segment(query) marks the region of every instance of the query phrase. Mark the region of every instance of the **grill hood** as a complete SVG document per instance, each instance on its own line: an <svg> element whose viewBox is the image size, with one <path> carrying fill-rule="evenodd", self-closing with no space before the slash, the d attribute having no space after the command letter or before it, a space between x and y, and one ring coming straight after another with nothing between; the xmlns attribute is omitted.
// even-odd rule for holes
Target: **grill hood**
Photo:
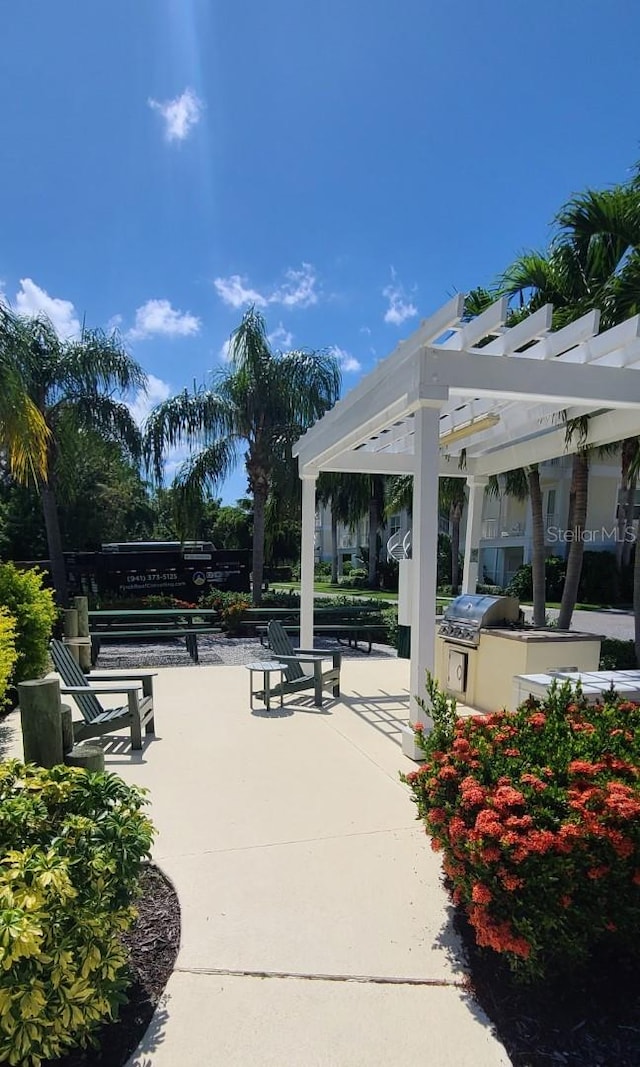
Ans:
<svg viewBox="0 0 640 1067"><path fill-rule="evenodd" d="M454 599L446 609L444 615L445 621L465 624L476 628L506 624L518 624L520 616L519 603L517 599L512 597L475 594L464 594Z"/></svg>

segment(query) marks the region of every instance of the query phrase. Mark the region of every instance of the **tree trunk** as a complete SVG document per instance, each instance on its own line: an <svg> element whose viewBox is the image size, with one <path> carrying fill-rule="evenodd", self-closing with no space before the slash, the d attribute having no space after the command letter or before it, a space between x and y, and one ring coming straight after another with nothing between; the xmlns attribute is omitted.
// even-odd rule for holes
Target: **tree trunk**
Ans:
<svg viewBox="0 0 640 1067"><path fill-rule="evenodd" d="M568 510L566 526L567 533L573 530L575 519L575 473L576 469L574 456L571 485L570 486ZM570 544L568 537L564 546L564 559L568 559Z"/></svg>
<svg viewBox="0 0 640 1067"><path fill-rule="evenodd" d="M68 605L68 592L66 570L55 489L51 481L41 485L40 489L48 548L51 578L58 606L63 607Z"/></svg>
<svg viewBox="0 0 640 1067"><path fill-rule="evenodd" d="M452 594L457 596L460 579L459 557L460 551L460 527L462 511L460 505L454 504L450 511L451 545L451 576Z"/></svg>
<svg viewBox="0 0 640 1067"><path fill-rule="evenodd" d="M620 502L618 506L616 540L616 564L619 579L622 568L629 529L632 524L632 497L630 471L633 460L637 451L638 443L637 438L627 438L622 442L621 459L621 471Z"/></svg>
<svg viewBox="0 0 640 1067"><path fill-rule="evenodd" d="M575 494L573 514L574 521L573 528L567 532L569 537L569 550L567 558L567 568L558 621L558 629L568 630L571 624L571 620L577 598L581 575L584 547L584 528L586 520L588 500L589 456L586 451L574 453L573 483Z"/></svg>
<svg viewBox="0 0 640 1067"><path fill-rule="evenodd" d="M543 515L543 499L540 483L539 470L537 466L528 469L528 481L532 515L532 573L533 595L533 625L537 627L544 627L546 620L546 584L545 561L545 533Z"/></svg>
<svg viewBox="0 0 640 1067"><path fill-rule="evenodd" d="M368 587L375 590L378 586L377 561L377 539L379 523L379 511L377 498L372 495L369 505L369 526L368 549L369 558L368 563Z"/></svg>
<svg viewBox="0 0 640 1067"><path fill-rule="evenodd" d="M633 603L635 626L635 647L637 664L640 664L640 546L636 539L635 550L633 592Z"/></svg>
<svg viewBox="0 0 640 1067"><path fill-rule="evenodd" d="M259 606L261 602L264 570L265 538L265 510L268 490L266 485L260 484L254 488L253 552L252 565L252 601L254 606Z"/></svg>
<svg viewBox="0 0 640 1067"><path fill-rule="evenodd" d="M332 506L331 513L331 550L332 554L331 571L331 585L337 585L338 581L338 521Z"/></svg>
<svg viewBox="0 0 640 1067"><path fill-rule="evenodd" d="M637 474L630 476L627 492L626 506L627 522L627 528L624 545L623 546L622 561L623 566L628 566L631 561L631 555L635 539L634 532L634 520L635 502L637 483Z"/></svg>

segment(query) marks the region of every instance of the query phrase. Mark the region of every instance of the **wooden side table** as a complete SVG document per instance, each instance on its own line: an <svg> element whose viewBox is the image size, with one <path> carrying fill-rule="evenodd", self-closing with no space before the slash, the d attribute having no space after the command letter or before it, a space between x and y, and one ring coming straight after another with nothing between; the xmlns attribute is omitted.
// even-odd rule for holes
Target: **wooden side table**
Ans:
<svg viewBox="0 0 640 1067"><path fill-rule="evenodd" d="M271 683L271 674L280 673L280 681L282 684L284 672L287 668L286 664L274 661L259 661L246 664L245 667L250 673L250 707L254 711L254 697L259 690L254 689L254 674L262 674L263 678L263 684L262 688L266 710L270 711ZM283 694L281 688L280 695L280 707L283 707Z"/></svg>

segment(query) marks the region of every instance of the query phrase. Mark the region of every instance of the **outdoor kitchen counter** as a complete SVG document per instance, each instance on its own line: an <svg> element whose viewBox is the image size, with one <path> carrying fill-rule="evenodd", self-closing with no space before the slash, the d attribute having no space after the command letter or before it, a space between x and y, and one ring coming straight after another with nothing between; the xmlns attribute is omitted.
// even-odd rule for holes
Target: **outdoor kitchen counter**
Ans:
<svg viewBox="0 0 640 1067"><path fill-rule="evenodd" d="M586 641L601 642L604 636L588 632L572 631L562 631L549 627L550 628L532 629L492 628L491 633L484 636L496 636L502 639L513 640L523 642L548 642L550 638L560 643L582 642Z"/></svg>
<svg viewBox="0 0 640 1067"><path fill-rule="evenodd" d="M504 708L513 709L514 676L543 673L556 669L592 671L599 667L601 637L592 633L566 632L551 629L482 628L478 648L459 649L467 657L464 692L456 692L448 686L447 681L451 676L449 657L452 646L442 637L436 637L435 673L439 682L461 702L481 711L495 711Z"/></svg>

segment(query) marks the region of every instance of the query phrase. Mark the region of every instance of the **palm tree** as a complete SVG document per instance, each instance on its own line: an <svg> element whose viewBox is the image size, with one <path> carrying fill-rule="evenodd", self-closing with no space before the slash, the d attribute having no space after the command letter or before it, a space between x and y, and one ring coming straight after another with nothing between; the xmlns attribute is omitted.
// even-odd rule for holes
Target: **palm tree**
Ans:
<svg viewBox="0 0 640 1067"><path fill-rule="evenodd" d="M356 529L359 520L368 507L369 497L366 476L359 474L332 472L322 472L318 479L317 492L318 502L327 504L330 508L332 557L331 584L337 584L338 578L339 551L338 546L338 525L342 524L352 531Z"/></svg>
<svg viewBox="0 0 640 1067"><path fill-rule="evenodd" d="M525 253L506 271L501 280L501 290L508 295L519 297L522 311L531 312L550 301L554 306L554 326L558 328L568 324L594 307L601 309L601 322L604 327L612 326L640 309L640 192L630 184L602 191L588 191L573 198L561 209L556 220L559 230L548 254L535 252ZM589 462L584 448L579 448L574 458L572 489L575 493L570 525L572 533L567 560L567 576L558 626L569 626L578 590L583 553L582 532L586 518ZM576 436L584 438L583 420L578 420L576 426L568 428L567 444Z"/></svg>
<svg viewBox="0 0 640 1067"><path fill-rule="evenodd" d="M48 434L46 425L40 413L28 396L16 359L18 322L10 308L0 302L0 450L6 454L10 474L21 484L25 484L30 480L34 480L45 473Z"/></svg>
<svg viewBox="0 0 640 1067"><path fill-rule="evenodd" d="M466 499L465 479L453 477L442 477L439 481L439 510L448 515L451 535L451 583L453 596L457 594L460 581L460 568L459 564L460 550L460 526Z"/></svg>
<svg viewBox="0 0 640 1067"><path fill-rule="evenodd" d="M167 448L186 443L194 452L179 471L178 482L188 492L202 492L206 486L214 487L235 468L242 452L254 505L253 544L253 603L260 604L264 566L265 530L265 507L276 469L291 460L291 445L309 426L333 405L339 396L340 374L336 358L325 352L295 351L275 354L270 350L263 317L252 307L244 315L240 325L232 335L229 364L213 372L210 387L194 388L193 392L185 391L155 408L146 423L145 454L158 479L162 478L163 457Z"/></svg>
<svg viewBox="0 0 640 1067"><path fill-rule="evenodd" d="M43 510L53 585L59 605L67 604L67 584L57 498L57 467L65 440L88 431L120 445L134 461L140 456L141 442L139 431L126 404L114 398L113 394L146 387L146 377L141 367L127 354L117 335L83 329L79 340L62 340L46 316L34 317L14 316L14 362L25 392L45 423L48 433L45 465L37 480Z"/></svg>

